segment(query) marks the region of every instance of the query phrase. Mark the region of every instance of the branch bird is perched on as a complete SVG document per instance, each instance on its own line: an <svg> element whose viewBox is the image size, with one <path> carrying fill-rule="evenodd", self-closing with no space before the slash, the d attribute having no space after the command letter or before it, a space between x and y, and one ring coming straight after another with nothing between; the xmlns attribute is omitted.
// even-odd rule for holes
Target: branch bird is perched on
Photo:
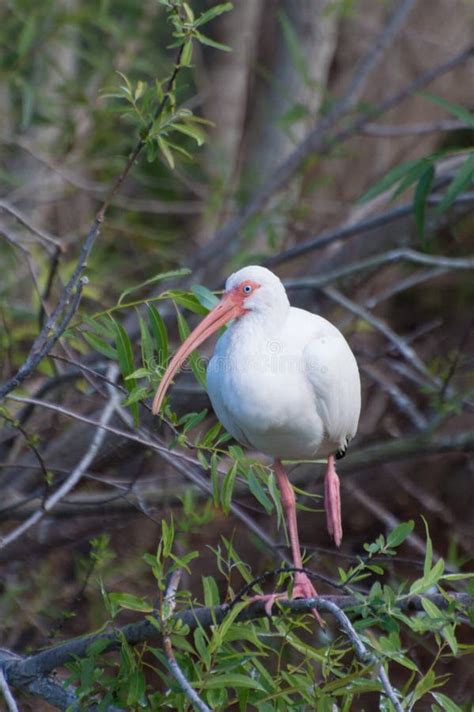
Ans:
<svg viewBox="0 0 474 712"><path fill-rule="evenodd" d="M171 360L153 401L153 414L158 413L170 382L188 355L213 333L229 321L234 322L219 339L207 370L209 396L217 416L229 433L242 444L271 456L285 511L295 569L303 568L296 519L295 494L280 460L287 459L328 458L325 482L325 505L328 529L338 547L342 538L339 479L335 469L335 457L344 453L357 428L360 411L360 379L357 364L351 349L338 329L325 319L302 309L291 307L285 289L277 276L267 269L259 266L249 266L233 274L227 279L225 292L221 300L188 337ZM301 572L295 574L294 597L313 597L317 594L307 575ZM275 596L268 596L270 604Z"/></svg>

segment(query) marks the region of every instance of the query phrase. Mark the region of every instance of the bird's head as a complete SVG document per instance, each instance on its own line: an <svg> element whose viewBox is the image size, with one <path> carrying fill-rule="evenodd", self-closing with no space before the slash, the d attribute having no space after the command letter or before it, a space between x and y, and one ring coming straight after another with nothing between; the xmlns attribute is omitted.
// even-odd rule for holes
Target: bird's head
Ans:
<svg viewBox="0 0 474 712"><path fill-rule="evenodd" d="M286 310L289 304L285 290L280 280L269 270L260 266L248 266L234 273L227 279L223 296L220 301L199 324L183 343L171 361L160 383L153 401L152 408L153 414L158 414L167 390L174 376L188 356L211 335L231 320L242 318L251 313L266 318L273 314Z"/></svg>

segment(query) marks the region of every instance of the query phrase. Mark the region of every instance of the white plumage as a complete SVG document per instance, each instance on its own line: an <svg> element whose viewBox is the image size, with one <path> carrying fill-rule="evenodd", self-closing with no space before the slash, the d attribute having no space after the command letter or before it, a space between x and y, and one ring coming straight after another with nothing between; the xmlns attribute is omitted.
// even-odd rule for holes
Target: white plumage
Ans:
<svg viewBox="0 0 474 712"><path fill-rule="evenodd" d="M155 395L152 411L158 413L172 378L188 355L221 326L231 321L231 325L218 342L207 371L209 394L216 414L227 430L244 445L272 456L286 518L295 570L294 596L313 597L317 594L307 574L303 571L296 519L295 494L280 460L289 459L328 458L325 480L325 504L328 529L336 544L340 545L342 533L339 481L334 464L335 456L344 452L357 427L360 410L360 380L356 361L345 339L335 326L322 317L290 306L286 292L280 280L266 268L251 265L229 276L223 298L187 338L171 361ZM273 594L265 598L270 609L275 598Z"/></svg>
<svg viewBox="0 0 474 712"><path fill-rule="evenodd" d="M218 341L207 371L209 396L217 416L227 430L242 444L271 456L284 459L303 459L325 457L345 449L356 431L360 412L360 381L356 361L344 337L335 326L320 316L290 306L282 282L266 268L252 266L238 271L227 280L226 291L245 281L258 282L261 286L245 303L248 313L234 321Z"/></svg>

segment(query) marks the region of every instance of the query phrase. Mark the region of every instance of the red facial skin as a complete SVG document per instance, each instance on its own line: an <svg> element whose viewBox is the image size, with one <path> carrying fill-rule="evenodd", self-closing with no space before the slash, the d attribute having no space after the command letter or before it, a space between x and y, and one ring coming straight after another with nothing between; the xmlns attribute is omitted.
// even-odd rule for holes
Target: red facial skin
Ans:
<svg viewBox="0 0 474 712"><path fill-rule="evenodd" d="M245 307L245 300L253 294L261 285L250 280L246 280L224 294L221 300L185 340L172 359L161 381L154 398L152 406L152 413L156 415L160 409L168 388L174 376L188 356L193 351L210 336L229 321L242 316L248 311Z"/></svg>

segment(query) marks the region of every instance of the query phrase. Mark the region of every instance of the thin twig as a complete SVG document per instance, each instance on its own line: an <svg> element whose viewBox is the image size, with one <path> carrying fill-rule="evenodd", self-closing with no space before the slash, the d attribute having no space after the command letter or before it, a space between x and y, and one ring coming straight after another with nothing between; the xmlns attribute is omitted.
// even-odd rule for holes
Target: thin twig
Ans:
<svg viewBox="0 0 474 712"><path fill-rule="evenodd" d="M374 124L370 123L361 129L361 133L368 136L372 136L380 138L389 138L403 136L423 135L433 133L469 129L469 127L464 121L446 119L432 122L422 122L390 125L384 124Z"/></svg>
<svg viewBox="0 0 474 712"><path fill-rule="evenodd" d="M0 538L0 549L3 549L21 536L28 530L37 523L48 513L53 509L55 505L69 493L77 484L80 480L82 476L94 459L101 446L105 436L106 432L104 428L108 423L117 407L119 398L115 390L110 389L109 401L103 411L96 431L89 447L86 452L70 475L57 490L44 501L42 508L34 513L24 522L4 537ZM114 363L109 370L108 376L112 379L118 376L118 368Z"/></svg>
<svg viewBox="0 0 474 712"><path fill-rule="evenodd" d="M163 641L163 645L169 669L171 673L178 683L187 698L194 704L196 708L202 712L211 712L210 708L203 701L192 687L178 663L174 655L171 639L169 635L164 635ZM176 593L180 582L181 574L181 570L175 570L171 576L166 589L164 600L167 607L167 616L173 613L176 603Z"/></svg>
<svg viewBox="0 0 474 712"><path fill-rule="evenodd" d="M413 367L427 378L431 383L437 383L437 379L434 378L426 366L412 347L390 327L381 319L375 316L369 311L362 306L354 302L332 287L326 287L321 290L326 296L368 323L387 338Z"/></svg>
<svg viewBox="0 0 474 712"><path fill-rule="evenodd" d="M81 248L78 261L71 277L63 289L57 305L34 341L27 358L16 374L0 387L0 399L22 383L34 370L42 359L51 349L65 330L77 309L80 300L84 278L82 274L86 267L86 263L111 203L121 188L135 162L146 144L147 138L155 122L169 102L169 97L177 75L181 67L180 63L184 45L180 46L173 71L165 89L163 98L159 104L149 125L131 153L122 171L116 180L97 214L85 240ZM67 308L70 303L71 307Z"/></svg>
<svg viewBox="0 0 474 712"><path fill-rule="evenodd" d="M28 218L20 211L15 207L3 200L0 200L0 209L12 216L32 233L41 239L40 240L49 246L52 245L57 249L62 250L61 240L52 236L40 228L32 224Z"/></svg>
<svg viewBox="0 0 474 712"><path fill-rule="evenodd" d="M385 264L391 264L403 261L437 267L445 269L474 270L474 255L460 258L453 258L441 255L433 255L424 253L408 248L397 248L349 264L339 269L319 275L285 280L284 284L287 289L298 289L312 287L320 287L364 270L371 270Z"/></svg>
<svg viewBox="0 0 474 712"><path fill-rule="evenodd" d="M0 690L6 703L9 712L19 712L19 709L9 687L2 668L0 668Z"/></svg>
<svg viewBox="0 0 474 712"><path fill-rule="evenodd" d="M265 260L264 265L271 267L303 255L315 250L321 249L334 242L347 239L357 235L383 227L411 214L413 210L413 202L409 202L385 212L356 222L329 230L302 242ZM443 198L439 196L430 196L427 201L428 205L437 205ZM461 196L454 201L453 205L462 205L466 202L464 196Z"/></svg>
<svg viewBox="0 0 474 712"><path fill-rule="evenodd" d="M310 154L320 151L329 144L328 134L336 122L344 117L357 102L373 70L390 44L413 4L413 0L405 0L395 4L395 9L382 30L375 38L367 53L358 66L346 92L329 113L318 121L313 129L285 160L277 167L268 181L257 193L245 209L218 231L197 257L198 263L201 265L221 254L223 249L235 252L241 241L234 239L249 219L259 212L271 197L283 188L297 171Z"/></svg>
<svg viewBox="0 0 474 712"><path fill-rule="evenodd" d="M418 430L422 431L426 429L428 425L428 421L409 396L394 382L382 374L370 364L364 364L359 366L361 371L365 372L381 389L387 393L400 411L405 414L412 423Z"/></svg>

